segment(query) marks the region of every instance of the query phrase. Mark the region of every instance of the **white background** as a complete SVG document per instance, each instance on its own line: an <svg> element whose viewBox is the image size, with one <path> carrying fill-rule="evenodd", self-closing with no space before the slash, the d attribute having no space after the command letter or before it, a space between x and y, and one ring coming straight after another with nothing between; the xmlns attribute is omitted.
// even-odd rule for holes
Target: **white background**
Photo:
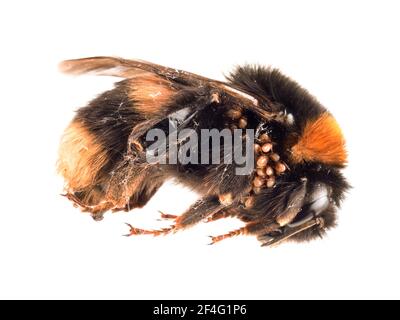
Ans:
<svg viewBox="0 0 400 320"><path fill-rule="evenodd" d="M198 1L68 1L0 1L1 156L0 259L0 298L157 298L164 299L187 298L236 298L240 299L313 298L400 298L399 230L400 226L398 156L399 142L399 11L396 1L278 1ZM128 58L139 58L221 79L234 65L247 62L276 66L308 88L337 117L347 139L350 158L346 175L353 186L340 212L340 225L323 240L305 244L287 244L274 249L261 248L255 239L243 237L226 241L216 246L208 246L208 235L227 231L241 224L235 221L221 221L212 225L200 225L188 231L164 238L139 237L127 238L120 236L127 231L124 221L145 227L160 227L157 210L180 214L197 196L173 184L166 185L144 209L122 214L109 215L100 223L96 223L61 196L63 182L54 172L60 135L73 116L73 111L110 86L115 79L90 77L75 78L60 74L56 67L60 60L95 55L113 55Z"/></svg>

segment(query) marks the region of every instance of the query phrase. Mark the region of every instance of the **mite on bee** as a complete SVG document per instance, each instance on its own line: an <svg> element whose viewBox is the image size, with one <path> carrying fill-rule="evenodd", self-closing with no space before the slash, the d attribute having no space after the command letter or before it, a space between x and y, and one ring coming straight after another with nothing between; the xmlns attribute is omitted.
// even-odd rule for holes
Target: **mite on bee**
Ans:
<svg viewBox="0 0 400 320"><path fill-rule="evenodd" d="M173 178L199 193L200 199L181 215L162 214L162 218L171 220L171 226L160 230L145 230L130 226L129 235L151 234L156 236L177 232L204 221L209 222L233 216L245 222L243 227L223 235L212 237L212 244L237 235L254 235L264 246L275 245L287 240L308 240L321 236L336 223L336 212L349 186L341 172L347 161L344 137L334 117L313 97L295 82L275 69L248 65L236 68L224 81L213 80L195 74L142 61L108 57L94 57L61 62L62 71L72 74L94 73L122 78L112 89L101 94L86 106L79 109L62 137L59 154L58 171L65 179L65 196L84 212L89 212L95 220L101 220L106 212L128 211L145 205L168 178ZM217 144L218 148L203 149L201 139L192 141L192 136L202 137L204 130L211 132L225 132L230 137L239 135L239 142L228 148L222 138ZM164 155L167 161L149 162L148 154L154 145L147 138L154 132L162 133L166 139L165 148L153 154ZM197 162L172 161L172 151L183 149L196 155ZM250 164L234 161L244 152L250 156L251 170L244 174L239 169ZM184 151L177 159L186 159ZM188 147L187 140L194 142ZM168 139L175 134L177 139Z"/></svg>

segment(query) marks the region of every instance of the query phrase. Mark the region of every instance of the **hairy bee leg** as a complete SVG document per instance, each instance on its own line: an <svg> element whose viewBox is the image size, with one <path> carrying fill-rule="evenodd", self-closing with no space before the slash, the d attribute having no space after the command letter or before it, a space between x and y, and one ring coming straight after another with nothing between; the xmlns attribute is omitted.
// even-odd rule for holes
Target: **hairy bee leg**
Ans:
<svg viewBox="0 0 400 320"><path fill-rule="evenodd" d="M214 244L221 241L235 236L244 235L253 235L264 234L267 232L275 231L275 230L279 229L280 225L274 222L252 222L241 228L232 231L222 235L215 236L211 236L211 243L209 244Z"/></svg>
<svg viewBox="0 0 400 320"><path fill-rule="evenodd" d="M224 208L218 201L218 197L214 196L208 196L210 197L203 198L199 200L194 204L185 212L180 216L175 217L175 223L169 227L157 230L147 230L134 227L130 225L130 231L127 236L148 234L156 236L163 235L178 231L189 227L194 225L203 220L209 216L214 214Z"/></svg>
<svg viewBox="0 0 400 320"><path fill-rule="evenodd" d="M128 234L124 235L125 236L130 237L128 236L139 235L151 235L156 236L165 235L173 231L173 228L172 227L160 229L158 230L148 230L134 227L130 224L126 223L126 224L130 229Z"/></svg>
<svg viewBox="0 0 400 320"><path fill-rule="evenodd" d="M224 211L219 211L221 212L218 212L211 216L207 218L205 222L208 223L220 220L220 219L227 218L229 216L228 212Z"/></svg>
<svg viewBox="0 0 400 320"><path fill-rule="evenodd" d="M209 196L199 200L194 204L184 213L175 219L176 222L175 224L179 229L184 228L192 226L212 215L213 215L222 210L223 210L224 206L219 202L218 197L214 196Z"/></svg>
<svg viewBox="0 0 400 320"><path fill-rule="evenodd" d="M238 215L238 214L237 210L231 208L229 209L224 209L220 211L217 212L211 216L207 218L205 222L208 223L216 221L224 218L233 217L237 217Z"/></svg>
<svg viewBox="0 0 400 320"><path fill-rule="evenodd" d="M229 232L229 233L221 235L215 236L210 236L211 240L211 241L210 245L235 236L242 235L246 234L248 231L246 227L242 227L242 228L237 229Z"/></svg>

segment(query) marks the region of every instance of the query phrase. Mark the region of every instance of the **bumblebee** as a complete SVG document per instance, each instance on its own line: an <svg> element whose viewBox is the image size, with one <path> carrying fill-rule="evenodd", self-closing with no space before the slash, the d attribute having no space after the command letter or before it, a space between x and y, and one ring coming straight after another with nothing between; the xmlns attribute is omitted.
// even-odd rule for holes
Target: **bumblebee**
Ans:
<svg viewBox="0 0 400 320"><path fill-rule="evenodd" d="M212 237L212 244L237 235L253 235L265 246L275 245L288 240L305 241L324 235L326 231L336 225L336 212L349 186L341 172L347 162L345 140L335 119L308 91L276 69L253 65L238 66L224 81L213 80L192 73L162 66L144 61L109 57L93 57L61 62L60 67L63 72L71 74L94 73L122 78L112 89L101 94L84 107L78 109L74 118L64 132L59 150L58 171L65 179L65 196L84 212L89 212L95 220L101 220L107 211L127 211L144 206L167 179L174 179L198 193L201 198L180 216L162 213L162 217L171 220L171 226L160 230L145 230L130 226L129 235L151 234L157 236L182 230L201 222L209 222L228 217L239 218L246 225L227 234ZM168 155L165 163L147 161L152 145L147 138L152 129L171 137L171 122L177 136L189 129L200 137L203 130L239 132L240 142L228 149L221 139L217 153L212 153L213 162L194 161L190 162L171 161L171 149L184 146L187 138L168 140L161 153ZM245 174L237 174L244 165L234 161L226 162L226 157L234 158L248 148L253 169ZM202 141L196 141L189 150L200 159L210 159L212 151L200 148Z"/></svg>

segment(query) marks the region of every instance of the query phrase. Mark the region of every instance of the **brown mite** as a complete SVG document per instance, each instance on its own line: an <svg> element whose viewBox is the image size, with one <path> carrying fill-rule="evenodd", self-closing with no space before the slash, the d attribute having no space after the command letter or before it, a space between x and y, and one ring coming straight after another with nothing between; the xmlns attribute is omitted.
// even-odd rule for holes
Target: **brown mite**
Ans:
<svg viewBox="0 0 400 320"><path fill-rule="evenodd" d="M267 166L265 170L266 174L266 175L270 176L274 175L274 171L272 167L271 166Z"/></svg>
<svg viewBox="0 0 400 320"><path fill-rule="evenodd" d="M64 61L60 66L62 71L75 75L87 73L119 77L114 87L95 98L86 106L79 108L62 137L59 151L58 170L65 180L65 198L99 222L107 212L129 211L145 206L166 180L172 179L198 193L201 197L181 215L161 214L162 218L170 221L171 226L161 229L145 230L130 225L128 236L147 235L159 236L187 229L198 223L233 217L243 221L244 226L223 235L212 237L212 243L235 236L244 235L255 236L264 247L288 240L302 241L318 238L335 225L337 209L349 186L341 172L347 162L347 154L343 135L336 121L326 108L298 84L275 69L254 65L239 66L222 82L188 72L144 61L102 56ZM201 141L202 133L214 131L219 132L226 128L247 128L233 147L229 147L224 140L234 141L233 136L216 138L218 148L209 141ZM165 134L164 147L154 152L153 140L146 138L156 132ZM250 150L251 156L243 159L243 150ZM192 135L197 137L196 143L190 144ZM254 137L252 142L242 137ZM204 145L213 147L202 150ZM152 162L149 155L157 160Z"/></svg>
<svg viewBox="0 0 400 320"><path fill-rule="evenodd" d="M262 189L261 187L253 187L253 190L252 190L255 195L256 193L256 195L261 193Z"/></svg>
<svg viewBox="0 0 400 320"><path fill-rule="evenodd" d="M237 120L241 118L242 114L241 110L237 109L231 109L226 112L226 116L233 120Z"/></svg>
<svg viewBox="0 0 400 320"><path fill-rule="evenodd" d="M240 117L238 124L239 128L244 129L245 129L247 125L247 121L246 118L242 117L241 119Z"/></svg>
<svg viewBox="0 0 400 320"><path fill-rule="evenodd" d="M266 184L267 188L272 188L275 184L275 178L272 176L270 177L266 180Z"/></svg>
<svg viewBox="0 0 400 320"><path fill-rule="evenodd" d="M264 153L266 153L270 152L272 148L272 144L270 143L266 143L262 145L261 148Z"/></svg>
<svg viewBox="0 0 400 320"><path fill-rule="evenodd" d="M253 181L253 183L254 187L258 188L264 185L264 179L263 179L259 177L255 177Z"/></svg>
<svg viewBox="0 0 400 320"><path fill-rule="evenodd" d="M256 162L257 166L257 167L262 168L263 168L267 165L268 161L268 157L264 155L262 155L258 157Z"/></svg>
<svg viewBox="0 0 400 320"><path fill-rule="evenodd" d="M245 201L245 207L248 208L252 208L254 205L255 200L253 196L248 197Z"/></svg>
<svg viewBox="0 0 400 320"><path fill-rule="evenodd" d="M276 162L275 169L276 173L278 174L282 174L284 171L285 173L286 167L282 162L278 162L277 164Z"/></svg>
<svg viewBox="0 0 400 320"><path fill-rule="evenodd" d="M280 160L280 156L276 153L271 153L269 156L269 157L272 161L276 162Z"/></svg>
<svg viewBox="0 0 400 320"><path fill-rule="evenodd" d="M267 143L271 141L271 139L268 134L264 133L265 134L261 134L259 137L260 142L265 143Z"/></svg>
<svg viewBox="0 0 400 320"><path fill-rule="evenodd" d="M265 168L257 168L256 171L257 175L263 178L267 176L267 174Z"/></svg>

